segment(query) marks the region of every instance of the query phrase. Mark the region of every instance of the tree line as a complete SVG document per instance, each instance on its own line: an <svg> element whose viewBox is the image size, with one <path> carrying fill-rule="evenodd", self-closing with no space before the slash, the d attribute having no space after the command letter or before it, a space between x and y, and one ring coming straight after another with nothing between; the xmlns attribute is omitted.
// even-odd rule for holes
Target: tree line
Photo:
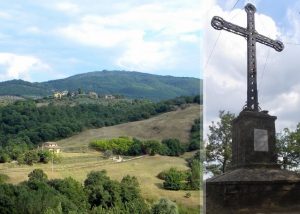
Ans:
<svg viewBox="0 0 300 214"><path fill-rule="evenodd" d="M181 142L177 139L165 139L161 141L153 140L147 140L143 141L136 138L122 137L117 138L109 139L102 139L93 141L88 145L92 148L106 153L110 151L114 154L131 156L144 155L148 154L152 156L158 154L163 155L174 156L178 156L182 154L186 151L185 146L183 146Z"/></svg>
<svg viewBox="0 0 300 214"><path fill-rule="evenodd" d="M128 175L122 178L120 182L112 180L107 176L106 171L93 171L88 174L83 184L70 177L62 179L48 179L46 174L40 169L35 169L28 175L29 179L17 185L9 184L0 184L0 214L24 214L28 213L35 214L60 214L64 213L75 214L87 213L94 214L114 214L118 213L131 214L178 214L178 208L176 204L166 199L162 199L157 202L152 204L144 200L140 192L139 184L136 178Z"/></svg>

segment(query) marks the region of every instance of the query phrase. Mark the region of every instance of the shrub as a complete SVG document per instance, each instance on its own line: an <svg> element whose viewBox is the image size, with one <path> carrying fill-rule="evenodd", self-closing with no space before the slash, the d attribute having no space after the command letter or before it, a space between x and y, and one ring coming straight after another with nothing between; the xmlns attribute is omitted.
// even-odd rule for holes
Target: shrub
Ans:
<svg viewBox="0 0 300 214"><path fill-rule="evenodd" d="M168 148L168 153L169 151L168 155L171 156L178 156L184 153L185 151L184 147L183 147L178 139L164 139L162 142L162 144L166 145Z"/></svg>
<svg viewBox="0 0 300 214"><path fill-rule="evenodd" d="M128 175L124 177L123 178L121 182L121 197L123 202L127 202L135 200L133 199L141 198L140 193L139 184L136 177L132 177Z"/></svg>
<svg viewBox="0 0 300 214"><path fill-rule="evenodd" d="M42 151L44 150L39 150L38 153L39 158L39 162L47 164L45 163L48 163L51 159L52 155L50 151L46 150Z"/></svg>
<svg viewBox="0 0 300 214"><path fill-rule="evenodd" d="M106 170L101 170L103 171L94 171L90 172L87 176L87 178L84 183L85 188L88 195L88 202L90 203L91 207L98 206L102 206L106 208L109 208L119 204L121 200L121 196L120 195L121 189L119 183L115 181L111 181L109 177L106 174Z"/></svg>
<svg viewBox="0 0 300 214"><path fill-rule="evenodd" d="M191 197L191 193L189 192L187 192L184 197L186 198L190 198Z"/></svg>
<svg viewBox="0 0 300 214"><path fill-rule="evenodd" d="M201 180L202 182L201 173L201 166L199 161L195 160L193 161L192 162L190 167L191 169L189 173L188 172L187 183L187 189L195 190L199 190L201 187Z"/></svg>
<svg viewBox="0 0 300 214"><path fill-rule="evenodd" d="M171 168L165 173L165 177L163 185L165 189L173 190L177 190L184 189L185 187L185 183L182 182L185 181L187 174L186 176L186 172L180 171L175 168Z"/></svg>
<svg viewBox="0 0 300 214"><path fill-rule="evenodd" d="M4 174L0 174L0 184L4 183L10 178L8 176Z"/></svg>
<svg viewBox="0 0 300 214"><path fill-rule="evenodd" d="M145 154L143 150L143 142L135 138L133 138L133 143L129 148L127 154L130 155L134 156L139 155Z"/></svg>
<svg viewBox="0 0 300 214"><path fill-rule="evenodd" d="M1 152L0 155L0 163L4 163L8 162L10 158L9 159L9 155L3 152Z"/></svg>
<svg viewBox="0 0 300 214"><path fill-rule="evenodd" d="M153 205L152 210L152 214L178 214L178 208L176 204L168 199L162 198L157 203Z"/></svg>
<svg viewBox="0 0 300 214"><path fill-rule="evenodd" d="M200 140L196 139L192 139L194 140L191 140L188 146L188 151L192 151L200 149Z"/></svg>
<svg viewBox="0 0 300 214"><path fill-rule="evenodd" d="M162 146L160 145L163 145L159 142L154 140L148 140L150 141L146 141L144 144L146 148L146 153L152 156L153 156L160 153L161 151Z"/></svg>
<svg viewBox="0 0 300 214"><path fill-rule="evenodd" d="M29 165L33 165L33 163L37 163L39 161L39 157L36 151L34 150L31 150L27 151L24 155L24 162Z"/></svg>
<svg viewBox="0 0 300 214"><path fill-rule="evenodd" d="M157 176L157 178L162 179L160 180L165 180L165 179L167 172L165 169L164 171L160 172Z"/></svg>
<svg viewBox="0 0 300 214"><path fill-rule="evenodd" d="M42 169L34 169L33 171L29 173L28 178L29 176L29 182L34 181L46 182L48 178L47 176Z"/></svg>

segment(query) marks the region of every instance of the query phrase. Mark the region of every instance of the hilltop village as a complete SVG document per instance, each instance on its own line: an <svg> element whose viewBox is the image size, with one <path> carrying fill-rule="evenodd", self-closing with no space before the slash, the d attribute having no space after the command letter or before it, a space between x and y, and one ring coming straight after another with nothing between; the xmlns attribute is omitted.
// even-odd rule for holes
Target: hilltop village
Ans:
<svg viewBox="0 0 300 214"><path fill-rule="evenodd" d="M79 97L86 96L93 99L99 99L97 98L108 99L114 99L123 97L119 95L103 94L99 94L93 91L90 91L86 93L84 92L80 89L77 90L79 91L72 91L72 92L67 90L61 91L54 91L52 95L53 98L60 99L64 97Z"/></svg>

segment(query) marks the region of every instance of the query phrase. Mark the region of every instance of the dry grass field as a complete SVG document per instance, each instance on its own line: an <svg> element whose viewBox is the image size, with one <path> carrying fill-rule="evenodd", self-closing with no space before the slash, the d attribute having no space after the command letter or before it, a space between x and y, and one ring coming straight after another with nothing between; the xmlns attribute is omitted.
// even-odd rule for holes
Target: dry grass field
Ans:
<svg viewBox="0 0 300 214"><path fill-rule="evenodd" d="M200 106L195 104L183 109L162 114L151 118L146 120L139 121L122 124L114 126L95 129L86 130L79 134L63 140L57 142L59 146L62 146L65 150L73 150L78 151L85 150L90 142L95 139L104 138L112 138L122 136L129 136L147 140L152 139L160 140L166 138L175 138L180 139L184 144L189 140L190 128L193 123L194 119L199 118L199 115L202 110Z"/></svg>
<svg viewBox="0 0 300 214"><path fill-rule="evenodd" d="M163 181L155 177L159 172L174 167L184 170L187 169L185 158L191 157L194 153L185 153L182 157L154 156L143 156L133 160L117 163L109 159L103 159L101 153L89 150L87 147L89 142L94 139L105 138L110 138L122 136L130 136L142 139L155 139L160 140L166 138L177 138L186 143L189 138L189 132L194 120L199 117L200 110L199 105L192 105L186 108L167 113L142 121L128 123L104 128L88 130L69 138L57 142L62 148L62 163L54 164L52 172L52 166L50 163L46 164L35 164L32 166L22 165L20 166L15 163L0 164L0 172L9 176L9 182L15 184L27 180L27 176L33 169L38 168L43 169L50 179L55 178L64 178L70 176L79 181L83 182L89 172L93 170L106 170L109 176L113 179L120 180L126 175L136 176L140 184L142 195L148 200L152 201L164 197L168 198L183 206L192 208L194 213L198 210L202 201L202 196L200 191L190 191L192 197L188 198L183 197L188 191L168 191L161 188Z"/></svg>
<svg viewBox="0 0 300 214"><path fill-rule="evenodd" d="M145 156L136 159L118 163L111 160L104 160L99 152L89 152L87 153L62 153L62 162L58 164L54 164L52 173L52 164L36 164L32 166L23 165L21 166L12 163L0 164L0 172L9 176L9 182L16 184L25 180L27 180L27 175L34 169L39 168L43 169L50 179L53 178L64 178L70 176L79 181L83 182L89 172L93 170L106 170L108 174L111 178L119 181L126 175L136 176L140 184L142 195L147 199L151 201L156 200L161 197L165 197L177 202L185 206L195 208L200 206L200 191L188 191L193 195L189 198L184 197L187 191L168 191L161 188L163 181L155 177L158 173L171 167L175 167L183 170L187 169L185 159L181 157L155 156ZM193 155L190 153L185 155L185 157Z"/></svg>

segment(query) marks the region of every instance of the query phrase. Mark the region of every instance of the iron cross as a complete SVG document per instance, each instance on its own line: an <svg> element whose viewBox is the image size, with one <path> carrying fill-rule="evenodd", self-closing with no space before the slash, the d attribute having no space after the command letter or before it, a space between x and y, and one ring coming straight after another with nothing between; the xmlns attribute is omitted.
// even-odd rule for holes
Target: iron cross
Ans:
<svg viewBox="0 0 300 214"><path fill-rule="evenodd" d="M216 16L212 17L211 23L212 27L217 30L221 30L223 29L230 32L237 34L246 38L247 40L247 101L246 106L244 110L259 111L258 101L257 86L257 78L256 55L256 42L260 43L273 48L277 51L281 52L284 48L283 43L277 40L273 40L256 32L255 27L255 23L254 14L256 10L255 6L249 3L245 6L245 10L247 14L247 28L244 28L226 21L220 17Z"/></svg>

